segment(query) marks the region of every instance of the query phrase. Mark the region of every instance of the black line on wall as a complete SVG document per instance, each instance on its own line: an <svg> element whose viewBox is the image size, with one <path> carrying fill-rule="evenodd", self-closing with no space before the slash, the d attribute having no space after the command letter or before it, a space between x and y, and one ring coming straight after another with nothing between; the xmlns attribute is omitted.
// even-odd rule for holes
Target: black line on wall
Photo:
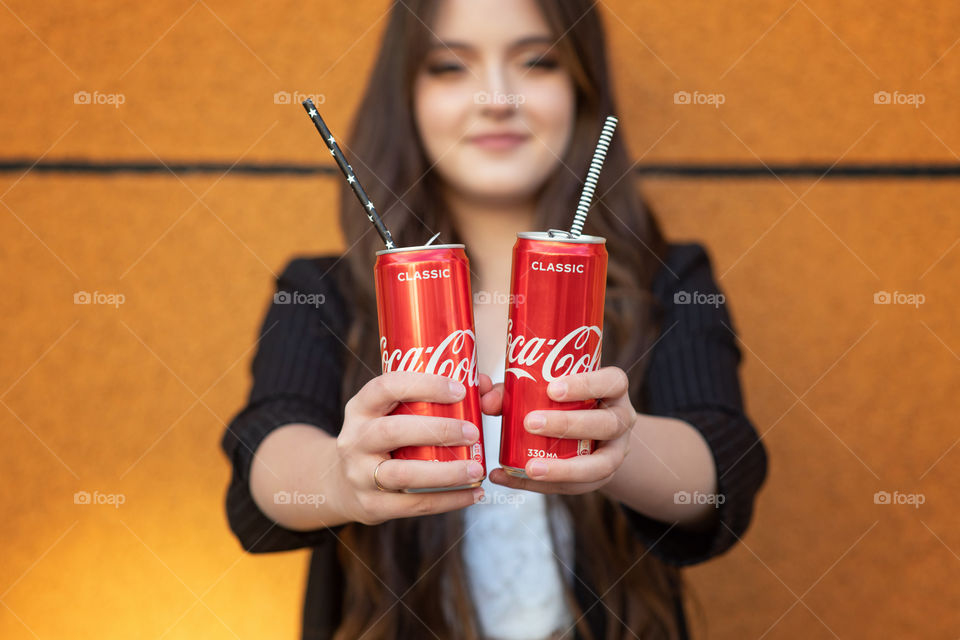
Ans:
<svg viewBox="0 0 960 640"><path fill-rule="evenodd" d="M638 165L635 170L639 177L685 178L792 178L796 177L858 179L893 178L910 178L935 179L960 177L960 163L868 163L835 165L807 163L744 164L731 163L651 163ZM330 165L290 162L248 162L238 163L214 161L100 160L79 159L45 160L14 158L0 160L0 173L15 173L28 171L40 173L95 175L133 174L185 175L206 174L220 175L225 174L264 177L332 176L338 173L336 167Z"/></svg>

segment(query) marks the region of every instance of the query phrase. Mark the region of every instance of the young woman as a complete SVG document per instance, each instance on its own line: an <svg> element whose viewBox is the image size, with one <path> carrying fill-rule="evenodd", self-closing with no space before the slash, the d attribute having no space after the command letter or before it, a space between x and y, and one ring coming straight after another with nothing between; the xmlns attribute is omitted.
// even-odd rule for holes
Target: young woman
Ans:
<svg viewBox="0 0 960 640"><path fill-rule="evenodd" d="M584 233L606 237L609 260L601 369L565 378L549 390L556 400L603 398L594 411L531 413L524 426L550 436L597 439L597 452L581 458L527 463L528 480L513 479L497 467L501 387L483 374L481 386L488 474L481 489L409 494L400 489L460 485L480 478L476 463L391 460L389 451L406 444L468 444L478 440L477 427L452 420L387 416L399 401L455 402L465 391L445 378L415 373L381 374L372 265L381 243L345 185L339 207L347 248L342 255L293 259L278 280L278 291L321 294L323 304L272 304L261 331L249 404L230 423L222 444L234 467L226 503L231 527L249 552L313 549L303 609L303 638L468 638L540 640L546 638L683 638L687 633L678 567L704 561L729 549L749 526L755 495L766 475L766 453L743 409L737 371L740 354L725 305L698 305L692 294L719 294L707 255L699 245L667 245L636 191L623 128L615 136ZM394 5L384 39L345 148L358 176L384 216L398 246L421 245L437 231L443 243L464 242L474 270L473 291L488 293L475 309L480 371L502 381L512 244L518 232L568 227L604 117L615 112L600 17L590 0L407 0Z"/></svg>

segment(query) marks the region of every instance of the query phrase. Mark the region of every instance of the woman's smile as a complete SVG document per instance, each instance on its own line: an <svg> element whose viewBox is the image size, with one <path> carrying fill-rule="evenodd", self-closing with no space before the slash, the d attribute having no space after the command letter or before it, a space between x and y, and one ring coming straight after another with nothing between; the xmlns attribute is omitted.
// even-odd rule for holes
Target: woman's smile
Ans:
<svg viewBox="0 0 960 640"><path fill-rule="evenodd" d="M531 134L527 134L516 132L491 132L469 137L467 141L483 150L499 152L513 150L520 146L529 140Z"/></svg>

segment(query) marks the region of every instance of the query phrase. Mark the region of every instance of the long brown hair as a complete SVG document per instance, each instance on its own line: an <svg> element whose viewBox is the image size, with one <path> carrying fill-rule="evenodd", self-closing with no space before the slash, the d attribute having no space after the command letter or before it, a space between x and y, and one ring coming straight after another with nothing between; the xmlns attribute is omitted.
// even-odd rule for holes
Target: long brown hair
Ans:
<svg viewBox="0 0 960 640"><path fill-rule="evenodd" d="M441 639L481 639L484 634L470 597L460 547L463 531L462 511L430 516L392 520L373 527L352 523L343 529L339 554L346 576L342 622L336 634L337 640L427 637L428 629ZM348 138L348 153L358 176L382 214L398 246L420 245L438 231L444 242L463 242L443 204L438 184L415 128L412 86L430 44L430 25L439 0L407 0L394 4L380 50ZM635 189L622 129L610 148L584 233L606 237L609 259L602 363L628 369L634 406L642 410L642 387L646 356L660 330L650 286L665 248L660 231ZM674 600L681 585L678 572L653 556L636 540L619 506L598 492L574 496L548 496L548 509L566 506L574 514L578 575L605 605L607 638L678 638ZM605 115L616 113L608 69L602 23L592 0L536 0L557 40L554 50L576 85L576 115L572 139L562 163L538 193L535 229L567 228ZM348 248L345 294L352 314L348 344L351 351L342 390L344 402L380 370L375 297L372 274L376 250L383 246L345 184L341 191L340 218ZM566 598L584 638L595 639L570 588L565 584ZM553 518L548 518L554 543Z"/></svg>

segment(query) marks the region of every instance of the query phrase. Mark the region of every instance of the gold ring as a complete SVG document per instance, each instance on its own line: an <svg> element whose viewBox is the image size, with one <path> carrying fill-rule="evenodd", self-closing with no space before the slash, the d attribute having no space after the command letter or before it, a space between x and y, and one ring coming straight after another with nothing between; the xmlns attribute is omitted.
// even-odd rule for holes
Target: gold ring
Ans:
<svg viewBox="0 0 960 640"><path fill-rule="evenodd" d="M383 458L376 466L373 475L376 487L378 490L386 492L393 492L393 490L388 489L381 484L378 478L378 473L380 465L384 462L388 460Z"/></svg>

